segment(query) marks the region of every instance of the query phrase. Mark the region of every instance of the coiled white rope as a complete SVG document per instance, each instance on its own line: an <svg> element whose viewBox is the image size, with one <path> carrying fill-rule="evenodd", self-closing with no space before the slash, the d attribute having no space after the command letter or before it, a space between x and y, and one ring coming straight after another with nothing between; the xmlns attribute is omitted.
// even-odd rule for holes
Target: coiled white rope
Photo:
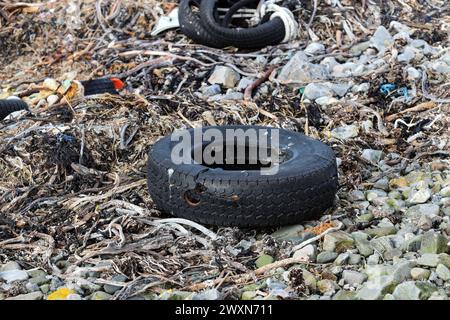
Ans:
<svg viewBox="0 0 450 320"><path fill-rule="evenodd" d="M285 34L284 38L282 42L287 42L294 39L298 36L299 30L299 26L292 12L288 8L279 6L280 5L275 4L275 0L262 0L258 7L259 18L261 19L265 14L269 12L273 12L269 19L273 19L279 17L283 21L285 28Z"/></svg>

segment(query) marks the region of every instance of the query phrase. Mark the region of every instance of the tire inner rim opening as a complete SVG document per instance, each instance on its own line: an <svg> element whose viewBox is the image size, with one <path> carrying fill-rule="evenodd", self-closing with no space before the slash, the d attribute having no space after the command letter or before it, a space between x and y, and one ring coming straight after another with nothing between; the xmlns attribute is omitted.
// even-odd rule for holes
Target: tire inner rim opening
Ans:
<svg viewBox="0 0 450 320"><path fill-rule="evenodd" d="M263 146L246 142L244 146L244 144L233 143L228 141L218 146L217 145L210 147L211 150L204 152L208 144L204 144L193 148L191 155L194 162L209 168L216 169L220 169L230 171L256 171L265 168L269 168L273 165L280 164L287 161L292 157L292 153L288 150L281 148L278 150L269 146ZM215 162L205 161L205 153L215 160ZM277 155L275 163L272 159L274 155Z"/></svg>

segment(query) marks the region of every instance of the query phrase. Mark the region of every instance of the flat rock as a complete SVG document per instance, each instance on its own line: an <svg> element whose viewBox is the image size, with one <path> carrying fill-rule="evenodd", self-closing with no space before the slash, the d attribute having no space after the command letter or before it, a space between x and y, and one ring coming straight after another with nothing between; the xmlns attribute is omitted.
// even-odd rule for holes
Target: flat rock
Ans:
<svg viewBox="0 0 450 320"><path fill-rule="evenodd" d="M203 95L208 96L208 97L211 96L217 95L221 93L221 89L219 85L217 84L213 84L209 86L204 86L200 88L200 92L201 91Z"/></svg>
<svg viewBox="0 0 450 320"><path fill-rule="evenodd" d="M414 281L408 281L398 285L395 289L393 293L393 297L394 296L396 300L419 300L420 298L421 290L416 286Z"/></svg>
<svg viewBox="0 0 450 320"><path fill-rule="evenodd" d="M438 277L445 281L450 281L450 271L446 266L442 264L438 264L437 268L436 269L436 273Z"/></svg>
<svg viewBox="0 0 450 320"><path fill-rule="evenodd" d="M323 251L318 254L316 259L319 264L331 262L335 260L338 255L336 252L328 251Z"/></svg>
<svg viewBox="0 0 450 320"><path fill-rule="evenodd" d="M380 150L368 149L364 149L362 152L361 157L374 164L378 164L382 158L383 154L384 153Z"/></svg>
<svg viewBox="0 0 450 320"><path fill-rule="evenodd" d="M400 54L396 57L399 62L408 63L415 58L415 53L416 55L415 49L411 47L405 47L404 52Z"/></svg>
<svg viewBox="0 0 450 320"><path fill-rule="evenodd" d="M325 97L320 97L316 99L315 98L315 103L316 103L321 106L327 106L335 104L339 102L336 98L332 97L324 96Z"/></svg>
<svg viewBox="0 0 450 320"><path fill-rule="evenodd" d="M448 186L447 186L441 189L439 193L442 197L450 197L450 185Z"/></svg>
<svg viewBox="0 0 450 320"><path fill-rule="evenodd" d="M360 264L362 259L360 254L350 253L349 256L348 264L351 265L356 265Z"/></svg>
<svg viewBox="0 0 450 320"><path fill-rule="evenodd" d="M20 270L9 270L11 271L6 271L0 272L0 279L2 279L8 283L12 283L18 281L23 281L28 279L28 275L26 271Z"/></svg>
<svg viewBox="0 0 450 320"><path fill-rule="evenodd" d="M222 85L227 88L234 88L236 84L239 80L240 76L236 71L229 67L225 66L216 66L213 72L207 81L211 84L218 84Z"/></svg>
<svg viewBox="0 0 450 320"><path fill-rule="evenodd" d="M448 242L449 242L446 237L441 234L434 231L435 230L431 230L426 232L425 232L421 240L420 252L421 254L428 253L432 253L436 254L443 253L447 253L448 251Z"/></svg>
<svg viewBox="0 0 450 320"><path fill-rule="evenodd" d="M359 285L363 283L363 282L367 280L367 276L364 274L356 271L350 270L344 270L342 274L342 278L344 279L344 283L351 285Z"/></svg>
<svg viewBox="0 0 450 320"><path fill-rule="evenodd" d="M370 241L368 240L368 236L366 233L360 232L356 232L352 233L353 240L354 238L356 248L358 249L359 253L365 257L367 257L373 254L374 250L370 244Z"/></svg>
<svg viewBox="0 0 450 320"><path fill-rule="evenodd" d="M309 83L314 80L325 80L329 78L329 73L327 69L324 65L310 63L305 53L300 51L294 55L282 69L277 79L282 82L291 83Z"/></svg>
<svg viewBox="0 0 450 320"><path fill-rule="evenodd" d="M347 264L350 257L350 254L348 252L344 252L344 253L339 254L337 258L335 259L334 264L338 266L346 265Z"/></svg>
<svg viewBox="0 0 450 320"><path fill-rule="evenodd" d="M421 204L426 202L430 199L431 195L431 193L430 189L426 188L424 189L416 190L412 192L410 196L407 200L408 203L413 204Z"/></svg>
<svg viewBox="0 0 450 320"><path fill-rule="evenodd" d="M348 196L347 196L350 201L364 201L365 199L365 195L363 191L359 190L353 190L349 192Z"/></svg>
<svg viewBox="0 0 450 320"><path fill-rule="evenodd" d="M192 296L192 300L220 300L222 299L222 295L217 289L213 288L214 289L209 289L196 293Z"/></svg>
<svg viewBox="0 0 450 320"><path fill-rule="evenodd" d="M422 255L417 261L418 264L424 266L435 267L439 264L440 260L440 258L438 254L428 253L426 253Z"/></svg>
<svg viewBox="0 0 450 320"><path fill-rule="evenodd" d="M439 254L439 262L446 266L446 267L450 269L450 255L446 254Z"/></svg>
<svg viewBox="0 0 450 320"><path fill-rule="evenodd" d="M332 89L330 89L327 85L319 83L310 83L305 87L304 92L304 97L308 99L313 100L323 97L332 97L334 93Z"/></svg>
<svg viewBox="0 0 450 320"><path fill-rule="evenodd" d="M302 271L304 282L307 287L313 289L311 290L316 290L317 286L317 281L315 277L312 273L305 269Z"/></svg>
<svg viewBox="0 0 450 320"><path fill-rule="evenodd" d="M370 240L370 244L375 251L380 254L384 254L387 251L394 248L390 238L386 236L381 237Z"/></svg>
<svg viewBox="0 0 450 320"><path fill-rule="evenodd" d="M325 51L325 47L323 44L316 42L312 42L305 48L304 53L311 56L318 54L324 53Z"/></svg>
<svg viewBox="0 0 450 320"><path fill-rule="evenodd" d="M422 216L429 217L427 218L434 219L439 213L439 206L435 204L432 204L428 203L426 204L420 204L409 207L406 212L405 215L414 222L418 222Z"/></svg>
<svg viewBox="0 0 450 320"><path fill-rule="evenodd" d="M383 26L379 26L370 40L370 44L378 50L380 54L384 54L386 50L386 48L392 45L393 45L394 41L393 37L392 37L387 29Z"/></svg>
<svg viewBox="0 0 450 320"><path fill-rule="evenodd" d="M373 228L365 229L364 232L368 234L371 237L381 237L395 234L397 233L397 229L394 227L381 227L379 228Z"/></svg>
<svg viewBox="0 0 450 320"><path fill-rule="evenodd" d="M311 262L315 261L316 255L316 250L315 246L311 245L306 245L306 246L294 252L293 257L294 258L296 258L304 260L306 262Z"/></svg>
<svg viewBox="0 0 450 320"><path fill-rule="evenodd" d="M10 261L0 266L0 272L7 271L17 270L21 270L22 269L21 267L17 262L13 261Z"/></svg>
<svg viewBox="0 0 450 320"><path fill-rule="evenodd" d="M393 28L395 31L399 32L403 32L409 34L407 35L411 35L413 34L413 30L407 26L397 21L391 21L389 25L389 29Z"/></svg>
<svg viewBox="0 0 450 320"><path fill-rule="evenodd" d="M304 226L299 224L300 225L294 225L283 227L272 233L271 236L275 239L279 241L293 241L294 243L302 241L304 239L303 235L304 231Z"/></svg>
<svg viewBox="0 0 450 320"><path fill-rule="evenodd" d="M237 87L236 90L239 91L243 91L250 85L255 81L255 79L247 77L243 77L239 82Z"/></svg>
<svg viewBox="0 0 450 320"><path fill-rule="evenodd" d="M98 292L95 292L91 295L90 300L110 300L112 297L113 296L105 292L101 291L96 291Z"/></svg>
<svg viewBox="0 0 450 320"><path fill-rule="evenodd" d="M10 297L4 300L40 300L43 298L43 294L40 292L32 292L30 293L18 295L14 297Z"/></svg>
<svg viewBox="0 0 450 320"><path fill-rule="evenodd" d="M344 252L348 249L353 248L354 246L354 241L352 237L350 235L343 231L337 231L325 235L324 237L323 246L323 250L328 251L334 251L339 253Z"/></svg>
<svg viewBox="0 0 450 320"><path fill-rule="evenodd" d="M381 300L385 294L390 293L393 291L396 285L392 276L385 275L370 281L365 282L361 288L356 294L356 298L362 300Z"/></svg>
<svg viewBox="0 0 450 320"><path fill-rule="evenodd" d="M344 141L358 136L359 130L358 126L354 125L346 125L344 126L338 127L332 130L331 133L332 137L333 137L337 139L344 140Z"/></svg>
<svg viewBox="0 0 450 320"><path fill-rule="evenodd" d="M411 269L411 275L412 279L417 280L427 280L429 277L431 273L429 270L421 268L415 268Z"/></svg>
<svg viewBox="0 0 450 320"><path fill-rule="evenodd" d="M356 295L356 292L354 291L344 290L340 290L333 296L332 300L354 300Z"/></svg>

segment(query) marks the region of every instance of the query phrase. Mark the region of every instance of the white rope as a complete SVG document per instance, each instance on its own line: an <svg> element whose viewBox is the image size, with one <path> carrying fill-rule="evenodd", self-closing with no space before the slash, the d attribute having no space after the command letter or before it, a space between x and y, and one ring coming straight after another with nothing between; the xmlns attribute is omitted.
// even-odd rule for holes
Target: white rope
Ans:
<svg viewBox="0 0 450 320"><path fill-rule="evenodd" d="M275 0L262 0L258 8L260 19L268 12L273 12L269 19L273 19L279 17L283 21L285 28L285 36L282 42L287 42L294 39L298 36L299 27L297 22L293 14L289 9L275 4Z"/></svg>

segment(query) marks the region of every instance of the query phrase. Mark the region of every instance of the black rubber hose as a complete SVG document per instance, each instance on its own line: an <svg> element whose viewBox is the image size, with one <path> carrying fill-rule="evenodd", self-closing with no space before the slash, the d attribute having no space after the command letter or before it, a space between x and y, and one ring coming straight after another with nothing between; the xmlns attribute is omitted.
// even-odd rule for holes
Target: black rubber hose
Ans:
<svg viewBox="0 0 450 320"><path fill-rule="evenodd" d="M1 120L5 119L8 115L14 112L22 110L29 110L28 106L24 101L17 99L4 99L0 100L0 120Z"/></svg>
<svg viewBox="0 0 450 320"><path fill-rule="evenodd" d="M180 29L182 33L191 39L195 42L211 47L218 48L222 48L228 46L229 44L220 40L216 38L210 33L205 29L200 20L200 16L192 11L191 6L195 1L189 0L181 0L179 7L179 12L178 17L180 25Z"/></svg>
<svg viewBox="0 0 450 320"><path fill-rule="evenodd" d="M226 27L231 23L232 17L238 10L248 5L256 2L258 0L242 0L235 3L235 4L231 6L222 20L221 25L224 27Z"/></svg>
<svg viewBox="0 0 450 320"><path fill-rule="evenodd" d="M285 27L283 21L277 17L255 27L247 28L226 28L220 25L214 18L214 13L216 9L217 0L202 0L200 8L200 17L203 28L207 33L218 41L240 48L259 48L280 43L284 39L285 33Z"/></svg>
<svg viewBox="0 0 450 320"><path fill-rule="evenodd" d="M97 79L82 81L81 82L84 88L84 95L87 96L91 95L107 93L114 94L118 94L117 90L115 88L114 84L111 79L107 78L100 78L102 79Z"/></svg>

